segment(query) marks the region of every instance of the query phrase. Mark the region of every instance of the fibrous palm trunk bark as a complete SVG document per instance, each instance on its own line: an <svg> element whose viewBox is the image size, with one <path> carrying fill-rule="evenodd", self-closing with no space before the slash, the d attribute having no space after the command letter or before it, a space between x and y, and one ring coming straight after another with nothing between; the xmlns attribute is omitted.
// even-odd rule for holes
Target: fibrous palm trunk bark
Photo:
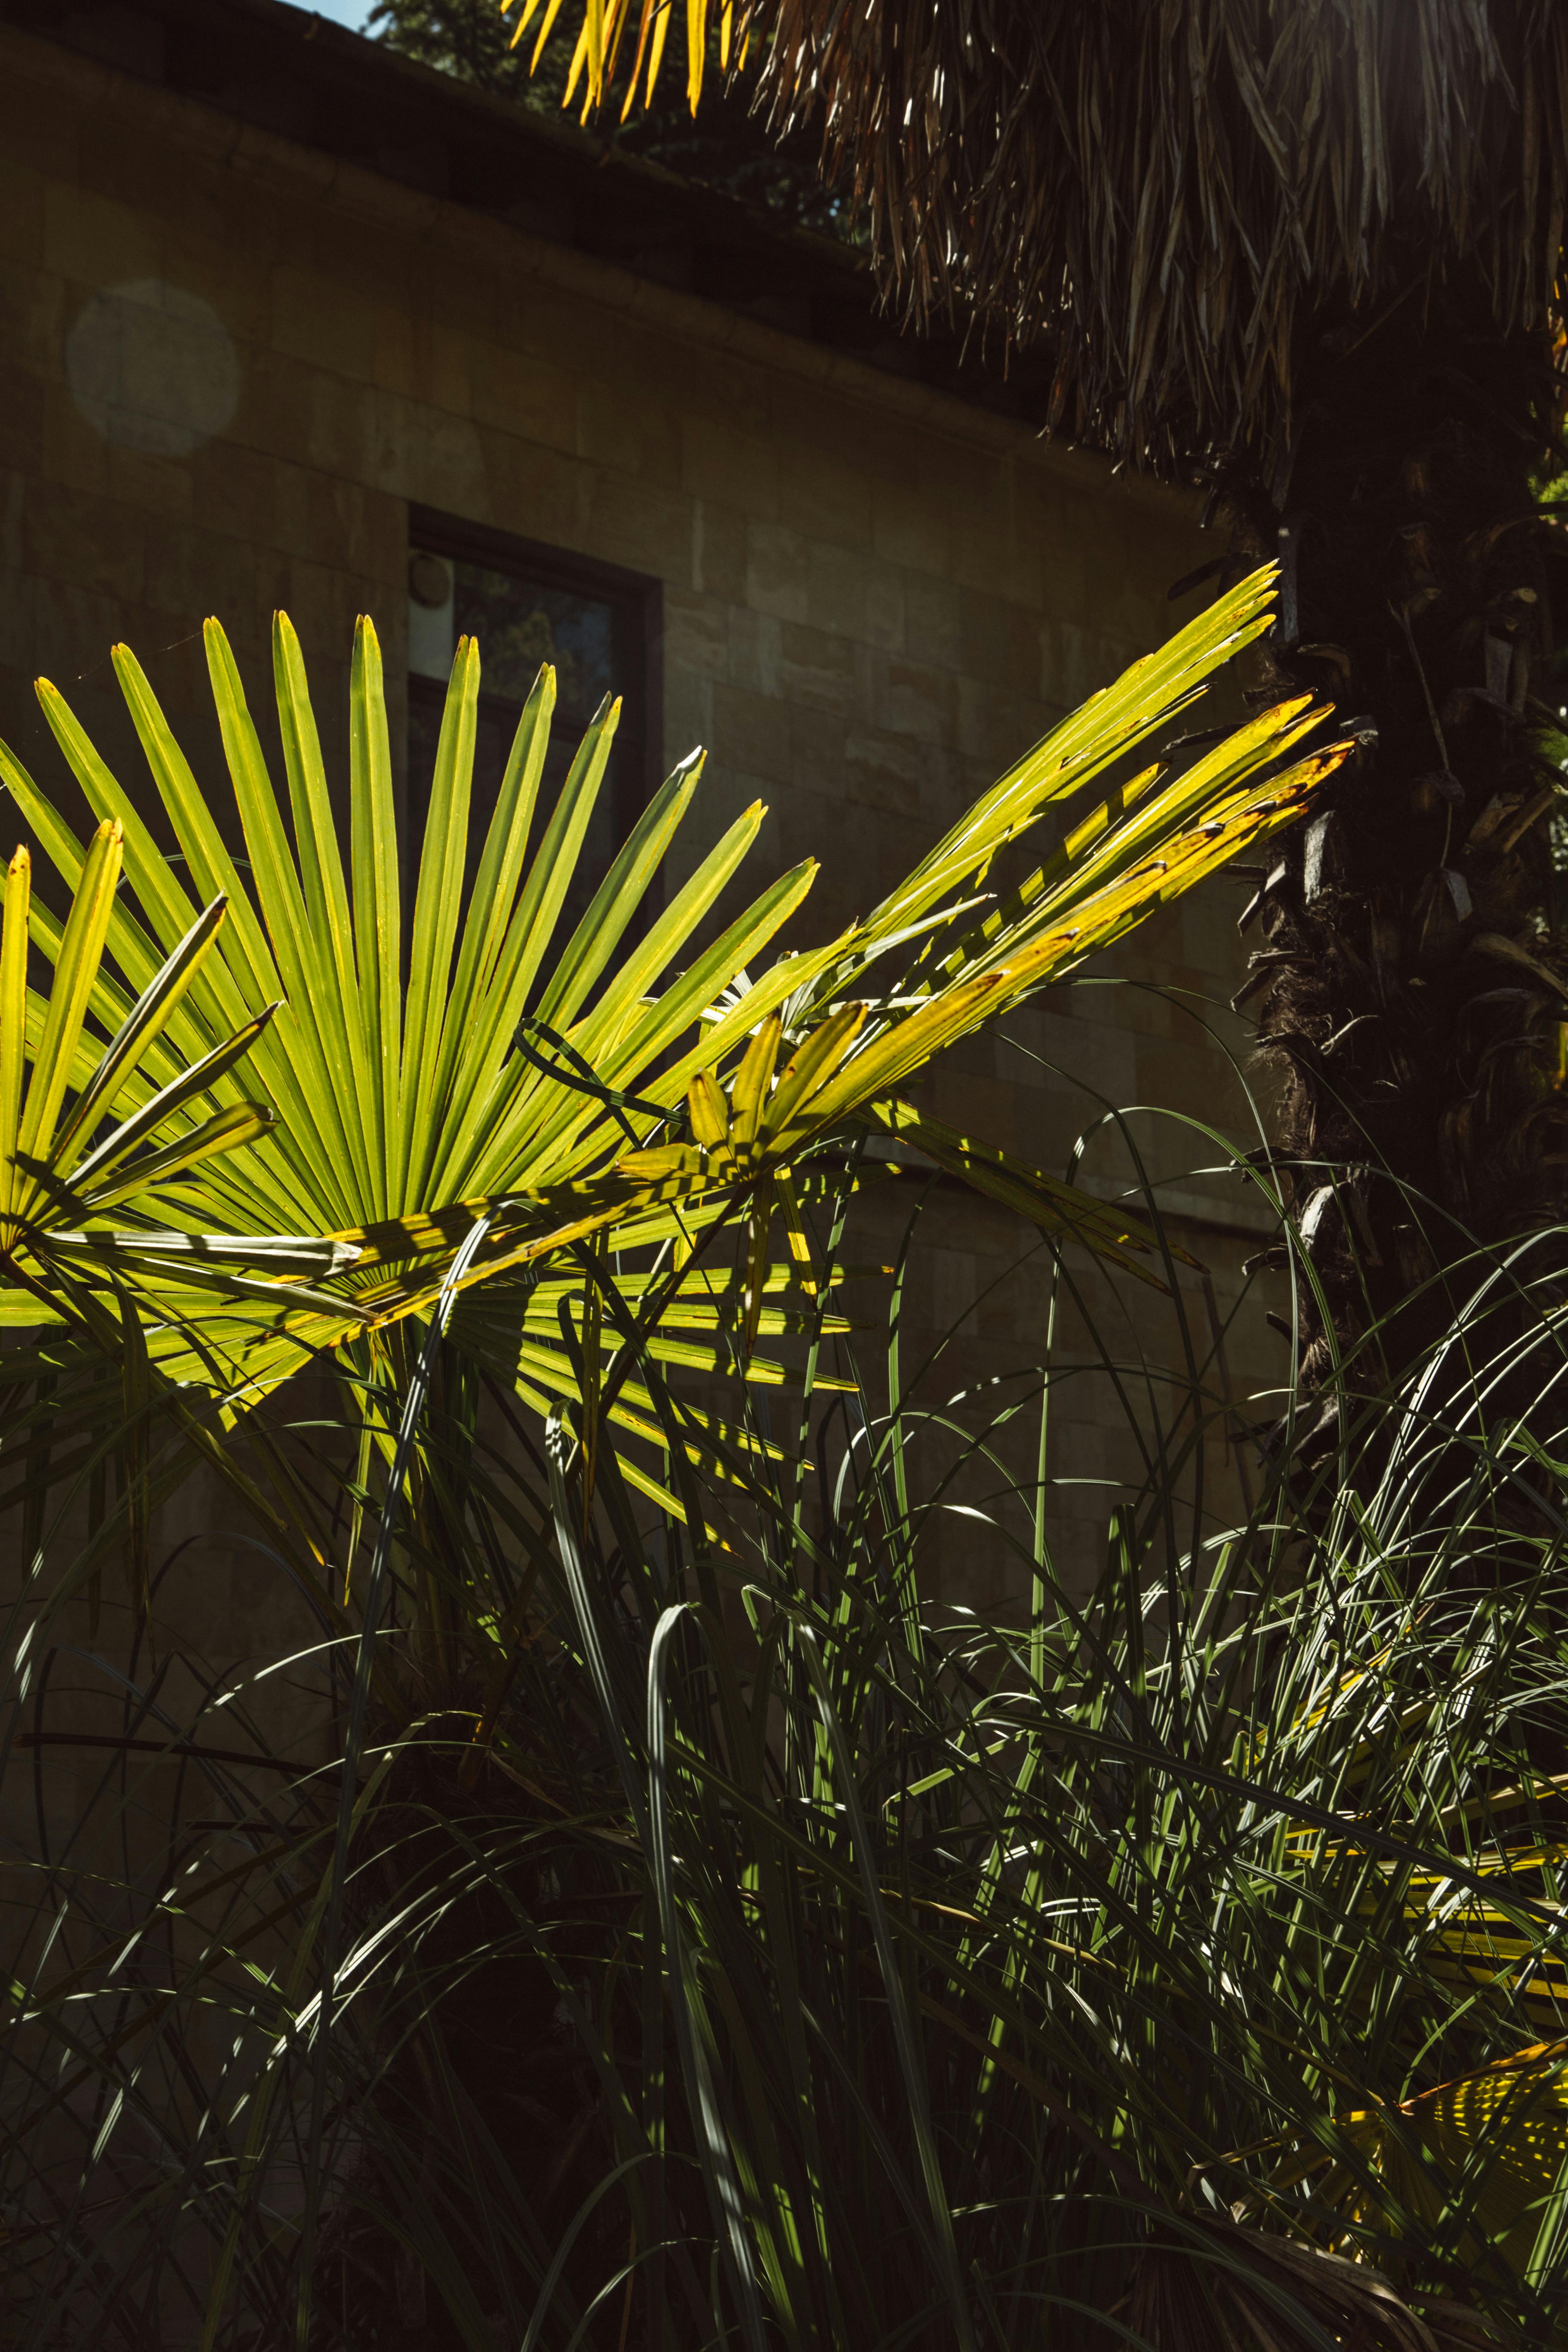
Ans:
<svg viewBox="0 0 1568 2352"><path fill-rule="evenodd" d="M1272 687L1331 695L1362 748L1331 784L1316 820L1286 840L1249 911L1263 933L1245 994L1260 1003L1259 1036L1283 1077L1278 1139L1334 1335L1351 1349L1381 1326L1377 1354L1406 1362L1451 1319L1474 1249L1551 1220L1563 1200L1568 1106L1563 1080L1567 961L1551 936L1551 823L1557 775L1538 750L1551 626L1552 520L1534 504L1531 478L1551 434L1551 353L1538 338L1498 335L1483 305L1454 291L1425 310L1417 290L1379 321L1317 320L1303 337L1295 450L1273 485L1236 476L1226 487L1250 552L1278 552L1284 566ZM1300 1370L1310 1389L1328 1370L1331 1334L1310 1307Z"/></svg>

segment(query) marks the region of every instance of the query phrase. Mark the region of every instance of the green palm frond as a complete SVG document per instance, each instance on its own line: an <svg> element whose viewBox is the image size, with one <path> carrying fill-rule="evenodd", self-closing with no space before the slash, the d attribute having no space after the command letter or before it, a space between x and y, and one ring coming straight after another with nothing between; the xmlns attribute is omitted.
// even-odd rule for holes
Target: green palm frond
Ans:
<svg viewBox="0 0 1568 2352"><path fill-rule="evenodd" d="M1347 2230L1364 2224L1377 2206L1405 2213L1411 2236L1436 2226L1457 2201L1464 2210L1463 2247L1470 2262L1500 2259L1518 2277L1532 2283L1561 2258L1568 2176L1568 2042L1531 2044L1445 2084L1389 2105L1343 2110L1318 2127L1307 2147L1283 2148L1268 2179L1278 2197L1308 2188L1321 2210L1338 2215ZM1275 2144L1245 2152L1249 2158L1269 2156Z"/></svg>
<svg viewBox="0 0 1568 2352"><path fill-rule="evenodd" d="M571 1288L575 1329L597 1328L582 1254L598 1242L666 1266L653 1310L663 1344L692 1349L679 1269L738 1215L747 1220L742 1356L770 1330L768 1234L782 1204L794 1279L808 1277L789 1172L805 1156L867 1127L900 1132L1054 1233L1115 1256L1150 1245L1136 1223L911 1112L896 1093L945 1047L1066 974L1241 847L1291 822L1346 747L1321 747L1326 710L1297 700L1261 715L1171 781L1152 764L1080 822L1024 882L994 905L979 892L995 858L1058 804L1149 743L1269 621L1272 572L1260 572L1065 722L975 803L894 891L837 940L756 966L811 887L810 861L773 879L704 948L693 939L754 843L764 810L747 809L661 907L657 877L699 786L700 757L685 760L650 800L564 943L556 939L617 724L617 704L596 714L550 813L537 807L555 693L545 668L524 707L467 904L463 899L480 669L478 646L465 638L454 661L406 934L379 648L368 620L358 625L353 669L346 866L296 635L280 615L273 644L287 795L269 778L231 651L216 623L206 625L208 666L244 853L243 867L132 654L117 649L115 669L179 853L168 857L56 689L39 686L44 712L92 810L123 836L125 889L95 898L106 961L79 991L81 1013L108 1031L137 1022L138 1052L114 1079L153 1157L93 1165L134 1212L137 1172L158 1177L163 1223L248 1238L224 1265L173 1235L99 1244L106 1271L142 1301L151 1360L169 1380L218 1385L227 1412L244 1411L321 1349L379 1349L396 1326L430 1316L465 1244L461 1296L493 1291L493 1307L458 1327L490 1335L508 1376L541 1396L578 1394L570 1347L512 1285L549 1266ZM12 755L0 766L41 847L73 888L92 856ZM79 1019L67 1056L48 1032L50 1086L90 1087ZM183 984L151 1024L132 1000L182 956ZM241 1049L277 1118L264 1136L231 1066ZM35 908L36 945L64 970L74 955L67 932ZM191 1069L216 1108L205 1126L191 1126ZM193 891L227 905L224 925L206 933ZM210 1141L244 1136L254 1148L209 1158ZM315 1260L266 1262L310 1243ZM502 1346L496 1310L515 1305Z"/></svg>

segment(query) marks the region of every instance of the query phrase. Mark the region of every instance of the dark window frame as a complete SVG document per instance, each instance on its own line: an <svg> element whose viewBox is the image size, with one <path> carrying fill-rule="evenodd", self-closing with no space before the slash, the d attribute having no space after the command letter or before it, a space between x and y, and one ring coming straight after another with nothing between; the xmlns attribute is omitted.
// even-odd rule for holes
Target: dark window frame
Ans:
<svg viewBox="0 0 1568 2352"><path fill-rule="evenodd" d="M410 502L407 524L407 551L425 551L454 562L477 563L531 583L592 598L612 608L613 691L621 698L622 710L616 735L613 812L616 841L624 841L663 779L663 582L658 578ZM645 902L644 920L652 910L652 898ZM417 682L410 671L410 693Z"/></svg>

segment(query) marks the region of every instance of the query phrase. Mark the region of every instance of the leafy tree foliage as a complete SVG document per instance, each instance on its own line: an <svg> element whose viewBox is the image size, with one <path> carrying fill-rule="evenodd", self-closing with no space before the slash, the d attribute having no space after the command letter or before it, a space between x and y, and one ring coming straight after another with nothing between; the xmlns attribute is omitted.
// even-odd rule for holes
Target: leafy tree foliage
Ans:
<svg viewBox="0 0 1568 2352"><path fill-rule="evenodd" d="M621 149L768 212L788 225L849 239L857 236L858 208L823 184L816 134L796 129L775 140L754 104L754 84L723 73L716 27L710 30L710 74L704 103L695 117L677 76L661 76L648 106L635 103L621 121L617 110L602 110L594 120L594 131ZM530 74L536 31L512 47L516 12L504 16L492 0L378 0L368 26L385 45L412 58L517 102L529 110L562 118L573 46L558 38L547 43L536 72ZM577 119L584 92L579 85L566 120Z"/></svg>

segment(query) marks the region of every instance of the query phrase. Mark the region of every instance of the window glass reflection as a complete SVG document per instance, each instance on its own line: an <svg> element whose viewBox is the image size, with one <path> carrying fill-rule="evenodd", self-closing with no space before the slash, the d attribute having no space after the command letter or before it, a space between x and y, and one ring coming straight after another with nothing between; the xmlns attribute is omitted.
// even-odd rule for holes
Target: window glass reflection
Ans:
<svg viewBox="0 0 1568 2352"><path fill-rule="evenodd" d="M614 685L613 609L608 603L468 562L454 564L454 636L476 635L480 648L482 690L521 705L530 692L542 663L553 663L557 673L557 723L582 731Z"/></svg>

